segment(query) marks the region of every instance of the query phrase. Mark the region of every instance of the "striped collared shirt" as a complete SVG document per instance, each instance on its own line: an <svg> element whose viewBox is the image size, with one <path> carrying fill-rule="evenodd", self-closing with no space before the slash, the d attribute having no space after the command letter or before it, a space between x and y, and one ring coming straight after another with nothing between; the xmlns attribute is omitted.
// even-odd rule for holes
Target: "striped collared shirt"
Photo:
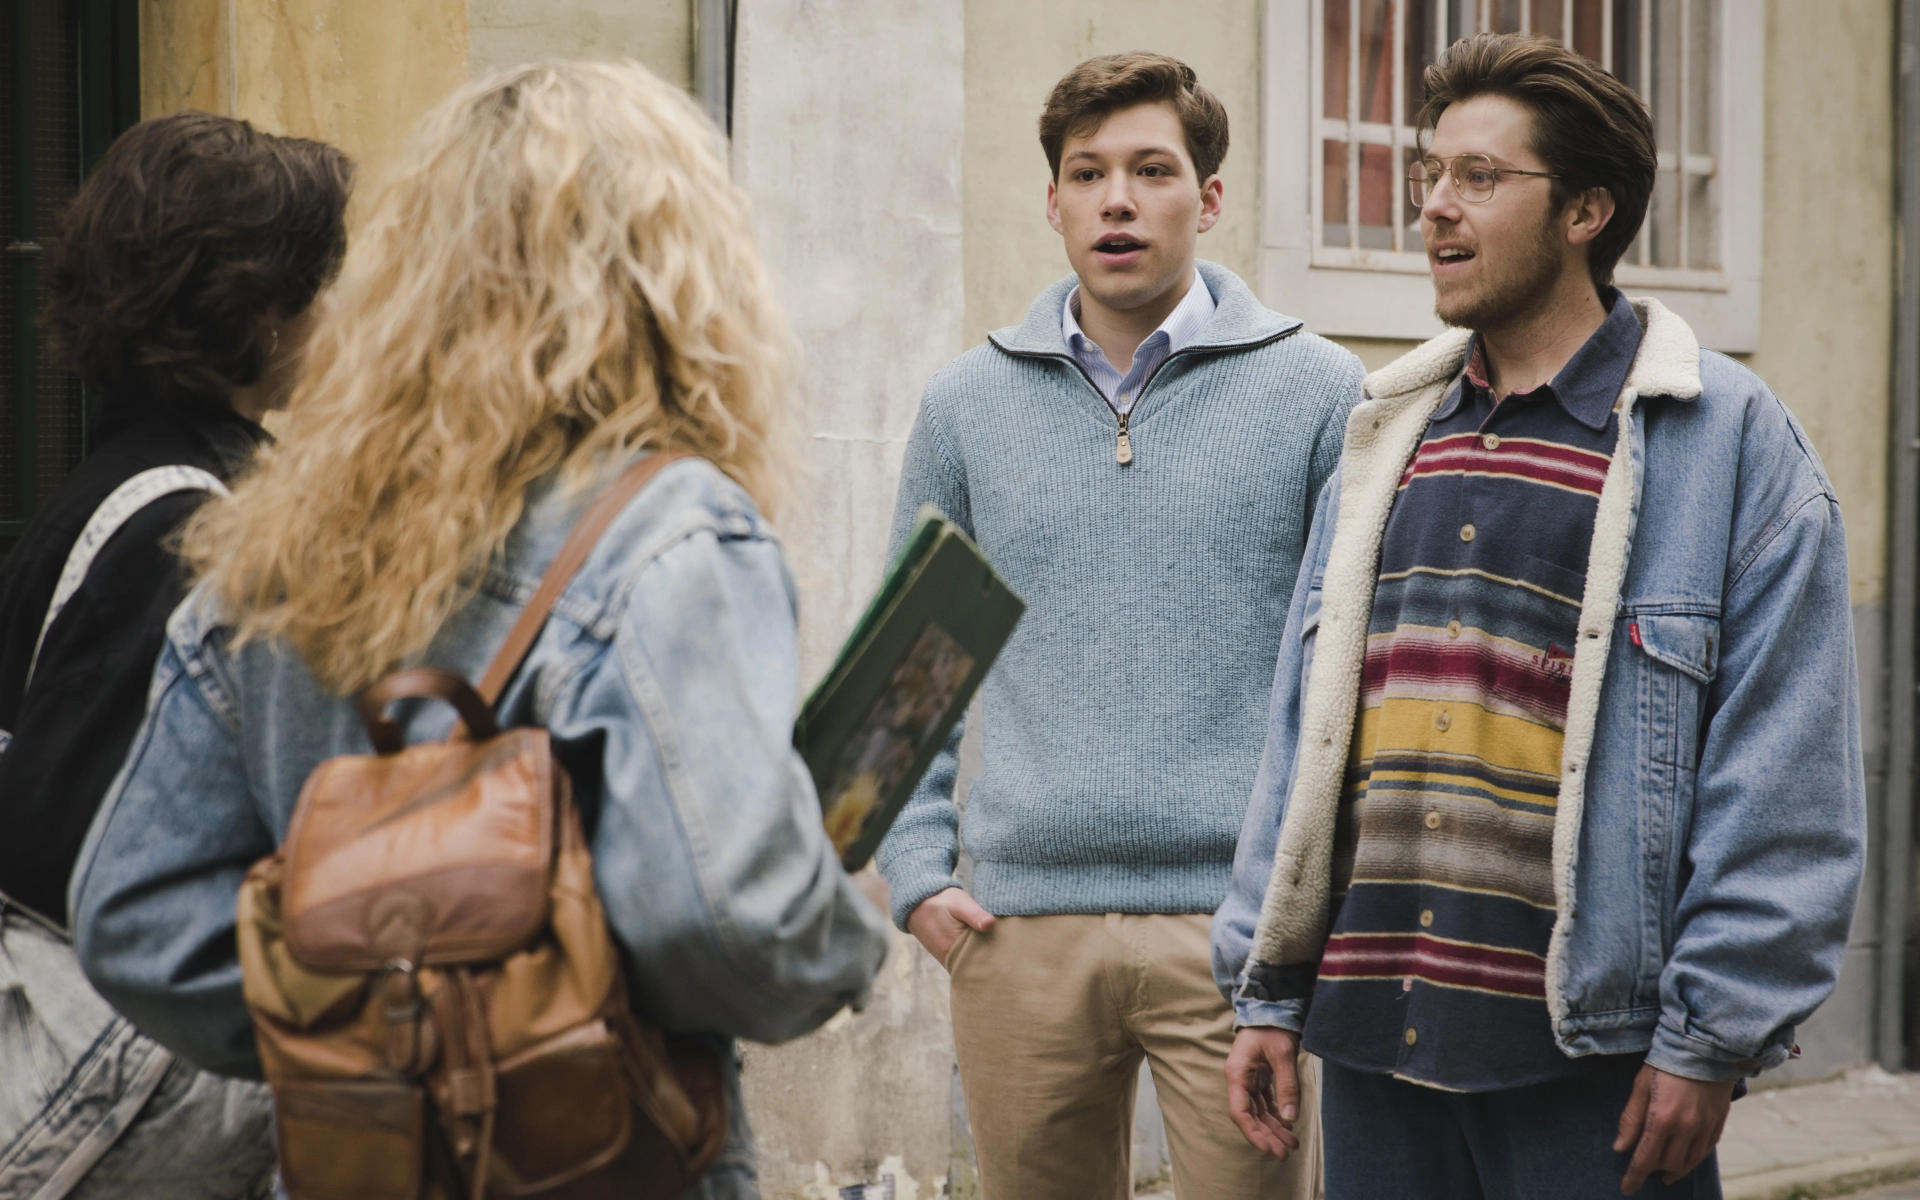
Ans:
<svg viewBox="0 0 1920 1200"><path fill-rule="evenodd" d="M1165 321L1136 348L1129 370L1124 376L1111 364L1102 349L1085 336L1079 324L1080 287L1073 288L1063 306L1062 331L1066 346L1116 412L1128 412L1141 389L1163 362L1194 339L1212 316L1217 305L1196 268L1188 292Z"/></svg>
<svg viewBox="0 0 1920 1200"><path fill-rule="evenodd" d="M1304 1034L1306 1048L1342 1065L1446 1089L1480 1091L1520 1087L1580 1071L1554 1042L1545 1000L1545 960L1556 912L1550 861L1572 662L1599 493L1610 469L1617 420L1613 409L1642 337L1628 301L1609 289L1606 321L1551 382L1494 403L1477 336L1463 376L1438 410L1405 473L1385 531L1335 855L1335 913Z"/></svg>

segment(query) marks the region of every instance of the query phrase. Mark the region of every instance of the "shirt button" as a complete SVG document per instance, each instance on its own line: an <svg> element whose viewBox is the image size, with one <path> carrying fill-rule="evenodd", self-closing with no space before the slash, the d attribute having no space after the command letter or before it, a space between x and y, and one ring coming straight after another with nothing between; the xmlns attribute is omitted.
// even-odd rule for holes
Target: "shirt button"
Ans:
<svg viewBox="0 0 1920 1200"><path fill-rule="evenodd" d="M1461 622L1456 619L1449 622L1446 628L1448 636L1455 639L1459 637L1462 629Z"/></svg>
<svg viewBox="0 0 1920 1200"><path fill-rule="evenodd" d="M1408 1027L1405 1032L1404 1038L1406 1045L1411 1046L1415 1045L1417 1041L1417 1034L1414 1028Z"/></svg>
<svg viewBox="0 0 1920 1200"><path fill-rule="evenodd" d="M1491 433L1483 434L1482 443L1485 449L1491 451L1497 449L1500 444L1500 439L1498 435Z"/></svg>
<svg viewBox="0 0 1920 1200"><path fill-rule="evenodd" d="M1428 928L1432 926L1434 917L1432 910L1423 910L1419 916L1419 923L1421 927Z"/></svg>
<svg viewBox="0 0 1920 1200"><path fill-rule="evenodd" d="M1450 728L1450 715L1445 711L1438 712L1434 719L1434 723L1437 730L1444 733Z"/></svg>
<svg viewBox="0 0 1920 1200"><path fill-rule="evenodd" d="M1429 829L1434 830L1438 829L1441 823L1441 819L1440 814L1436 811L1432 811L1427 813L1424 819L1425 826Z"/></svg>
<svg viewBox="0 0 1920 1200"><path fill-rule="evenodd" d="M1473 524L1469 523L1462 526L1460 532L1460 537L1463 542L1471 542L1475 536L1475 528Z"/></svg>

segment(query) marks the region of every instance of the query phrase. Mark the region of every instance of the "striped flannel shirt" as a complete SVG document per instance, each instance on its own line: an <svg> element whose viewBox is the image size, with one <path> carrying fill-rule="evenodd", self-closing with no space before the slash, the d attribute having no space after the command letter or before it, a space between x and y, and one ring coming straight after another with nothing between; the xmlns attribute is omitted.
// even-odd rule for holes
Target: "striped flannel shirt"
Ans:
<svg viewBox="0 0 1920 1200"><path fill-rule="evenodd" d="M1303 1036L1307 1049L1341 1065L1446 1089L1482 1091L1524 1086L1577 1072L1553 1041L1545 999L1545 958L1555 918L1551 850L1572 659L1597 504L1617 435L1613 410L1642 334L1628 302L1609 288L1606 321L1550 382L1495 403L1476 336L1462 377L1436 413L1403 478L1385 532L1335 852L1334 918Z"/></svg>

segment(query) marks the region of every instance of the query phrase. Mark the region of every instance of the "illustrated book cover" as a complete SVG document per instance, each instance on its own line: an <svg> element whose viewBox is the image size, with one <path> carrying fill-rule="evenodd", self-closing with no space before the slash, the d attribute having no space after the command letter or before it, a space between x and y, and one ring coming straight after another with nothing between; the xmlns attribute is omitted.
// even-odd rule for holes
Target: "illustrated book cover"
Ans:
<svg viewBox="0 0 1920 1200"><path fill-rule="evenodd" d="M949 735L1026 608L1023 600L1002 580L972 540L933 506L923 506L902 550L823 680L803 704L793 739L815 781L830 837L849 872L864 867Z"/></svg>

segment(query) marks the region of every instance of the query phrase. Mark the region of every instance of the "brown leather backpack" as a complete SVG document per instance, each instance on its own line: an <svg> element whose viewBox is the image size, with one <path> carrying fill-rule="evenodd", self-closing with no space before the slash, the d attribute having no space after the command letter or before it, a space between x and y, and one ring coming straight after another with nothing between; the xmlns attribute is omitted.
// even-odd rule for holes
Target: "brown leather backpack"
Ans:
<svg viewBox="0 0 1920 1200"><path fill-rule="evenodd" d="M476 689L450 671L414 667L386 677L363 693L358 706L377 753L334 757L316 767L304 785L283 847L249 871L238 902L238 935L245 995L276 1106L282 1176L293 1200L414 1200L427 1197L675 1197L695 1183L726 1141L727 1107L720 1062L709 1039L669 1037L631 1013L616 949L607 930L567 775L542 728L499 729L491 708L537 636L553 603L613 517L673 456L656 453L628 468L582 517ZM448 741L406 747L385 710L402 698L432 698L454 705L462 719Z"/></svg>

